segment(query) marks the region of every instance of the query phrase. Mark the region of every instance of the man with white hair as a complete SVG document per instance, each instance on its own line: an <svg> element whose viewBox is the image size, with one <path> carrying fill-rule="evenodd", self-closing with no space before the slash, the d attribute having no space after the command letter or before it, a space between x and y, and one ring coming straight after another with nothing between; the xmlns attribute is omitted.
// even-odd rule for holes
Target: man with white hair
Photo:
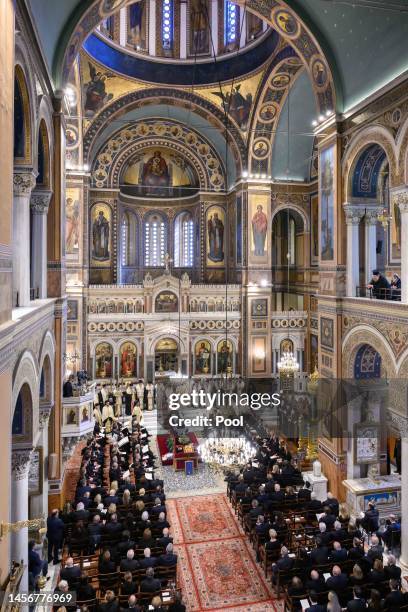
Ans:
<svg viewBox="0 0 408 612"><path fill-rule="evenodd" d="M177 556L173 551L173 544L169 543L166 548L166 552L165 554L160 556L158 560L158 563L160 566L169 567L173 566L177 564Z"/></svg>
<svg viewBox="0 0 408 612"><path fill-rule="evenodd" d="M83 521L87 521L89 517L89 511L85 509L83 502L79 502L76 506L76 510L73 514L74 523L75 522L77 522L81 520Z"/></svg>
<svg viewBox="0 0 408 612"><path fill-rule="evenodd" d="M345 561L347 558L347 550L341 547L341 543L337 541L333 541L333 549L330 555L330 561L333 562L339 563Z"/></svg>
<svg viewBox="0 0 408 612"><path fill-rule="evenodd" d="M116 494L116 490L115 489L111 489L109 492L109 495L105 497L104 502L105 506L107 507L112 503L117 505L119 503L119 499Z"/></svg>
<svg viewBox="0 0 408 612"><path fill-rule="evenodd" d="M288 549L283 545L281 548L281 557L277 561L277 562L272 564L272 580L273 584L276 584L279 570L283 571L287 571L291 569L294 565L294 560L291 556L290 558Z"/></svg>
<svg viewBox="0 0 408 612"><path fill-rule="evenodd" d="M66 580L70 587L78 582L81 575L81 570L79 565L75 565L72 557L68 557L65 564L64 568L61 570L60 575L61 579Z"/></svg>
<svg viewBox="0 0 408 612"><path fill-rule="evenodd" d="M387 565L385 565L384 570L387 579L390 580L398 580L398 582L401 578L401 568L396 565L396 559L394 555L390 554L387 558Z"/></svg>
<svg viewBox="0 0 408 612"><path fill-rule="evenodd" d="M164 550L166 547L169 543L173 543L173 539L169 534L169 528L165 527L162 532L163 536L157 539L158 546L162 547Z"/></svg>
<svg viewBox="0 0 408 612"><path fill-rule="evenodd" d="M372 565L376 559L383 559L384 548L380 543L379 538L374 534L371 538L371 545L369 549L366 554L367 559L368 559Z"/></svg>
<svg viewBox="0 0 408 612"><path fill-rule="evenodd" d="M120 564L120 571L123 572L129 571L132 572L139 568L140 566L138 560L135 559L135 552L132 548L127 551L126 559L122 559L122 560Z"/></svg>
<svg viewBox="0 0 408 612"><path fill-rule="evenodd" d="M326 584L328 590L332 590L338 594L342 592L347 588L348 584L348 578L346 574L342 573L341 568L337 565L335 565L332 570L332 575L327 579Z"/></svg>
<svg viewBox="0 0 408 612"><path fill-rule="evenodd" d="M145 548L144 551L144 558L139 562L140 564L140 568L142 568L146 569L151 567L155 567L157 564L157 558L151 556L151 549L149 548Z"/></svg>

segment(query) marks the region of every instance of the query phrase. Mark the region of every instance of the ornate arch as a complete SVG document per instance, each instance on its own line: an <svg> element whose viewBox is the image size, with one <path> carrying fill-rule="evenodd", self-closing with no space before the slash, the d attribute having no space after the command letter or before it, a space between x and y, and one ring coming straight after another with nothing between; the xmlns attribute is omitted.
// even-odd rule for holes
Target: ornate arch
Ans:
<svg viewBox="0 0 408 612"><path fill-rule="evenodd" d="M95 157L91 172L94 186L98 188L115 188L118 184L119 176L125 162L140 149L153 146L163 147L177 151L185 158L189 160L196 172L200 183L200 189L205 190L213 189L217 191L225 188L225 169L222 161L216 150L199 132L180 123L159 118L150 118L136 123L129 124L114 133L100 149Z"/></svg>
<svg viewBox="0 0 408 612"><path fill-rule="evenodd" d="M301 208L301 207L291 203L287 204L281 204L276 207L272 209L271 222L271 227L273 222L273 221L277 214L282 211L286 212L292 210L299 214L303 222L304 228L304 233L310 233L310 221L304 209Z"/></svg>
<svg viewBox="0 0 408 612"><path fill-rule="evenodd" d="M19 89L21 96L23 115L24 155L23 157L17 157L13 160L15 165L29 165L33 164L33 153L32 144L33 140L34 110L32 106L32 98L30 90L30 83L24 65L21 63L16 63L14 75L15 75L15 82ZM35 138L33 142L37 142Z"/></svg>
<svg viewBox="0 0 408 612"><path fill-rule="evenodd" d="M352 138L343 155L342 168L344 201L349 202L352 197L352 183L355 168L361 154L368 146L376 144L383 149L387 157L390 169L390 188L397 184L397 164L394 139L390 130L380 125L371 125L362 129Z"/></svg>
<svg viewBox="0 0 408 612"><path fill-rule="evenodd" d="M25 384L29 388L31 396L31 406L23 414L24 428L24 432L22 436L18 436L17 440L26 443L31 444L34 439L34 434L38 427L39 417L39 378L38 365L34 356L31 351L26 350L20 357L15 366L13 374L12 397L12 411L11 420L13 420L14 413L19 393Z"/></svg>
<svg viewBox="0 0 408 612"><path fill-rule="evenodd" d="M37 139L42 137L45 145L47 156L48 172L48 180L46 186L47 188L52 189L52 181L53 177L52 166L52 157L51 153L53 150L54 143L52 119L52 112L50 106L50 102L48 98L42 95L39 106L38 113L38 129L36 135ZM37 142L37 148L38 150L38 140ZM36 166L38 166L38 159L37 162Z"/></svg>
<svg viewBox="0 0 408 612"><path fill-rule="evenodd" d="M354 379L354 366L358 350L364 345L370 345L378 352L381 358L381 378L395 378L396 372L396 361L391 347L386 341L379 331L368 325L358 325L349 331L344 338L342 344L342 371L344 379Z"/></svg>
<svg viewBox="0 0 408 612"><path fill-rule="evenodd" d="M134 109L147 105L156 104L166 104L170 106L181 106L210 122L223 134L225 130L225 116L222 110L207 100L195 94L175 88L171 90L164 87L145 88L136 92L131 92L117 99L103 109L91 123L83 137L83 148L84 162L92 164L92 151L98 137L102 132L108 122L112 121ZM241 173L243 166L246 162L247 148L240 132L228 118L228 129L237 175Z"/></svg>
<svg viewBox="0 0 408 612"><path fill-rule="evenodd" d="M397 175L400 181L400 183L406 185L408 182L408 117L400 128L397 135L396 142L397 170Z"/></svg>
<svg viewBox="0 0 408 612"><path fill-rule="evenodd" d="M320 44L310 30L294 11L282 0L236 0L237 4L242 5L248 10L267 22L296 50L311 75L320 112L335 109L335 95L333 78L331 69ZM59 87L63 87L67 81L74 61L85 39L101 20L114 13L134 0L92 0L85 7L76 9L70 20L73 25L71 31L64 35L59 42L58 47L61 51L54 61L54 75Z"/></svg>
<svg viewBox="0 0 408 612"><path fill-rule="evenodd" d="M287 96L296 79L301 73L304 66L294 50L291 46L285 46L277 55L272 62L267 74L264 78L256 105L256 111L252 120L248 153L248 169L250 173L259 174L270 174L272 160L273 144L280 115ZM257 155L256 150L260 143L266 143L261 156Z"/></svg>
<svg viewBox="0 0 408 612"><path fill-rule="evenodd" d="M52 403L54 402L54 375L55 353L55 342L53 334L50 330L47 330L42 341L39 356L39 368L40 376L45 364L46 357L48 358L50 366L49 369L49 373L45 382L47 399Z"/></svg>

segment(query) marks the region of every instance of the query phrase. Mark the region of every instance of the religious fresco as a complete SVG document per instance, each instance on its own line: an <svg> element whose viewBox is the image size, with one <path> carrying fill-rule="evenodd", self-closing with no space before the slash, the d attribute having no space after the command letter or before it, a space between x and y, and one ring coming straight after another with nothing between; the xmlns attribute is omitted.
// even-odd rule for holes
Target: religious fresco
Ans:
<svg viewBox="0 0 408 612"><path fill-rule="evenodd" d="M138 51L147 49L147 21L146 0L140 0L135 2L128 7L128 26L127 43Z"/></svg>
<svg viewBox="0 0 408 612"><path fill-rule="evenodd" d="M318 361L318 336L314 334L310 334L310 356L311 372L313 372L317 369L319 364Z"/></svg>
<svg viewBox="0 0 408 612"><path fill-rule="evenodd" d="M250 194L249 203L249 220L248 227L250 243L250 254L254 262L261 263L268 261L268 251L269 247L268 232L268 212L267 207L268 199L266 195Z"/></svg>
<svg viewBox="0 0 408 612"><path fill-rule="evenodd" d="M252 357L251 361L252 373L255 374L262 374L266 373L266 338L262 336L256 337L254 335L251 339Z"/></svg>
<svg viewBox="0 0 408 612"><path fill-rule="evenodd" d="M103 342L96 346L95 351L95 378L111 378L113 370L113 348L109 343Z"/></svg>
<svg viewBox="0 0 408 612"><path fill-rule="evenodd" d="M206 374L211 373L211 344L206 340L201 340L196 342L194 351L195 357L195 374Z"/></svg>
<svg viewBox="0 0 408 612"><path fill-rule="evenodd" d="M178 312L178 298L173 292L169 291L162 291L156 296L155 303L155 312L168 313Z"/></svg>
<svg viewBox="0 0 408 612"><path fill-rule="evenodd" d="M91 262L92 266L106 267L110 266L112 250L112 215L111 208L105 203L101 202L93 205L91 211L90 236Z"/></svg>
<svg viewBox="0 0 408 612"><path fill-rule="evenodd" d="M318 193L311 196L310 202L311 210L310 214L311 224L311 259L312 263L318 263L319 255L319 205Z"/></svg>
<svg viewBox="0 0 408 612"><path fill-rule="evenodd" d="M248 11L246 13L246 22L247 36L247 40L254 40L263 33L263 21L259 17Z"/></svg>
<svg viewBox="0 0 408 612"><path fill-rule="evenodd" d="M253 101L253 95L250 91L244 96L241 92L241 84L234 86L227 91L217 92L213 91L212 94L220 99L222 108L238 125L243 131L246 131Z"/></svg>
<svg viewBox="0 0 408 612"><path fill-rule="evenodd" d="M224 209L218 206L213 206L208 209L206 215L207 239L207 256L206 258L207 266L223 265L225 258L225 213Z"/></svg>
<svg viewBox="0 0 408 612"><path fill-rule="evenodd" d="M298 21L295 16L287 10L282 8L278 6L274 8L271 14L271 18L272 22L276 28L284 37L288 38L293 39L298 37L300 33L300 25Z"/></svg>
<svg viewBox="0 0 408 612"><path fill-rule="evenodd" d="M219 342L217 346L217 373L220 374L226 373L232 371L233 363L233 346L231 341L223 339Z"/></svg>
<svg viewBox="0 0 408 612"><path fill-rule="evenodd" d="M120 346L120 377L136 377L136 371L137 349L134 343L130 342L126 342Z"/></svg>
<svg viewBox="0 0 408 612"><path fill-rule="evenodd" d="M142 150L132 157L132 160L123 173L121 183L125 186L133 187L132 194L155 197L179 197L184 194L183 188L187 190L187 194L191 195L191 187L198 187L198 178L194 169L181 155L174 151L160 147L149 147Z"/></svg>
<svg viewBox="0 0 408 612"><path fill-rule="evenodd" d="M243 198L242 194L238 194L236 201L236 262L238 265L242 265L242 260L243 238Z"/></svg>
<svg viewBox="0 0 408 612"><path fill-rule="evenodd" d="M189 0L188 6L189 14L189 29L190 33L189 48L189 53L191 56L200 55L206 55L210 53L210 43L209 26L208 21L211 21L211 15L209 1L207 0Z"/></svg>
<svg viewBox="0 0 408 612"><path fill-rule="evenodd" d="M280 353L281 357L284 353L293 353L294 351L294 345L292 340L288 338L285 339L280 342Z"/></svg>
<svg viewBox="0 0 408 612"><path fill-rule="evenodd" d="M334 348L334 320L326 317L320 317L320 342L323 347L330 349Z"/></svg>
<svg viewBox="0 0 408 612"><path fill-rule="evenodd" d="M334 242L335 220L335 146L332 145L320 151L320 173L319 178L320 208L320 237L321 261L332 261L334 258Z"/></svg>
<svg viewBox="0 0 408 612"><path fill-rule="evenodd" d="M81 203L82 197L82 189L78 187L66 187L66 193L65 216L65 248L66 254L70 256L69 259L74 259L79 260L80 246L82 243L82 234L81 211L82 207Z"/></svg>
<svg viewBox="0 0 408 612"><path fill-rule="evenodd" d="M251 303L251 315L253 318L258 317L266 317L268 313L268 300L265 298L256 298L258 299L253 299Z"/></svg>

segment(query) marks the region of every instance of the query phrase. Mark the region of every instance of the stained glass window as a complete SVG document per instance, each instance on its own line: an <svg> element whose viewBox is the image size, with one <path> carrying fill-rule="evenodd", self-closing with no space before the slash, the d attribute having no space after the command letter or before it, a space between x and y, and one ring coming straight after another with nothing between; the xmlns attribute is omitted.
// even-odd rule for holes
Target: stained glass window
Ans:
<svg viewBox="0 0 408 612"><path fill-rule="evenodd" d="M125 214L122 219L121 234L121 263L123 267L129 265L129 218L127 214Z"/></svg>
<svg viewBox="0 0 408 612"><path fill-rule="evenodd" d="M173 45L173 0L163 0L162 9L162 43L163 49L167 50L171 50Z"/></svg>
<svg viewBox="0 0 408 612"><path fill-rule="evenodd" d="M194 223L191 217L190 213L182 213L176 218L174 230L174 243L175 247L174 260L176 267L192 267L194 263Z"/></svg>
<svg viewBox="0 0 408 612"><path fill-rule="evenodd" d="M145 255L144 259L145 263L145 267L159 267L164 265L164 258L166 251L166 226L162 217L156 214L152 214L146 219L144 227L145 239Z"/></svg>
<svg viewBox="0 0 408 612"><path fill-rule="evenodd" d="M239 29L238 16L238 9L237 5L230 1L226 0L225 5L225 44L227 45L232 44L237 42L238 38Z"/></svg>

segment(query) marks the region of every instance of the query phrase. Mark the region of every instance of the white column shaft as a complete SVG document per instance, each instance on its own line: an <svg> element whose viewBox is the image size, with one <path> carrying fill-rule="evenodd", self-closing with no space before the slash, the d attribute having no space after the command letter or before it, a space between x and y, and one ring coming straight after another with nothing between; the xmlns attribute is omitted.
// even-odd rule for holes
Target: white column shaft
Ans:
<svg viewBox="0 0 408 612"><path fill-rule="evenodd" d="M401 437L401 468L402 472L401 479L401 515L402 519L401 532L401 553L400 562L404 567L404 569L408 567L408 438L403 435Z"/></svg>
<svg viewBox="0 0 408 612"><path fill-rule="evenodd" d="M148 47L148 51L151 56L156 56L156 0L149 0L149 26Z"/></svg>
<svg viewBox="0 0 408 612"><path fill-rule="evenodd" d="M46 213L34 213L32 219L32 233L31 256L32 280L33 288L39 290L39 298L42 299L47 297L47 217Z"/></svg>
<svg viewBox="0 0 408 612"><path fill-rule="evenodd" d="M29 304L30 300L30 198L30 194L15 195L13 205L13 291L18 293L18 300L19 306L25 306Z"/></svg>
<svg viewBox="0 0 408 612"><path fill-rule="evenodd" d="M240 48L244 47L246 43L246 32L247 28L246 23L246 11L244 11L241 6L240 25L240 39L239 43Z"/></svg>
<svg viewBox="0 0 408 612"><path fill-rule="evenodd" d="M213 49L212 51L214 55L218 55L218 0L211 0L211 29Z"/></svg>
<svg viewBox="0 0 408 612"><path fill-rule="evenodd" d="M401 301L404 303L408 303L408 208L404 209L406 208L400 208L401 212Z"/></svg>
<svg viewBox="0 0 408 612"><path fill-rule="evenodd" d="M347 226L347 297L356 297L356 287L359 286L359 225L356 223L348 223Z"/></svg>
<svg viewBox="0 0 408 612"><path fill-rule="evenodd" d="M127 7L125 7L120 10L119 38L119 41L121 46L126 46L127 40Z"/></svg>
<svg viewBox="0 0 408 612"><path fill-rule="evenodd" d="M181 23L180 30L180 59L187 59L187 29L184 24L187 24L187 2L180 2L180 25Z"/></svg>
<svg viewBox="0 0 408 612"><path fill-rule="evenodd" d="M372 271L377 267L377 255L376 251L377 241L376 236L377 236L375 223L366 222L365 227L365 271L367 283L371 277Z"/></svg>
<svg viewBox="0 0 408 612"><path fill-rule="evenodd" d="M11 521L14 522L28 520L28 470L23 478L15 479L13 474L11 482ZM11 560L19 563L22 559L24 565L28 566L28 528L25 528L11 534L10 545ZM27 569L24 573L20 587L20 591L28 591L28 573Z"/></svg>

